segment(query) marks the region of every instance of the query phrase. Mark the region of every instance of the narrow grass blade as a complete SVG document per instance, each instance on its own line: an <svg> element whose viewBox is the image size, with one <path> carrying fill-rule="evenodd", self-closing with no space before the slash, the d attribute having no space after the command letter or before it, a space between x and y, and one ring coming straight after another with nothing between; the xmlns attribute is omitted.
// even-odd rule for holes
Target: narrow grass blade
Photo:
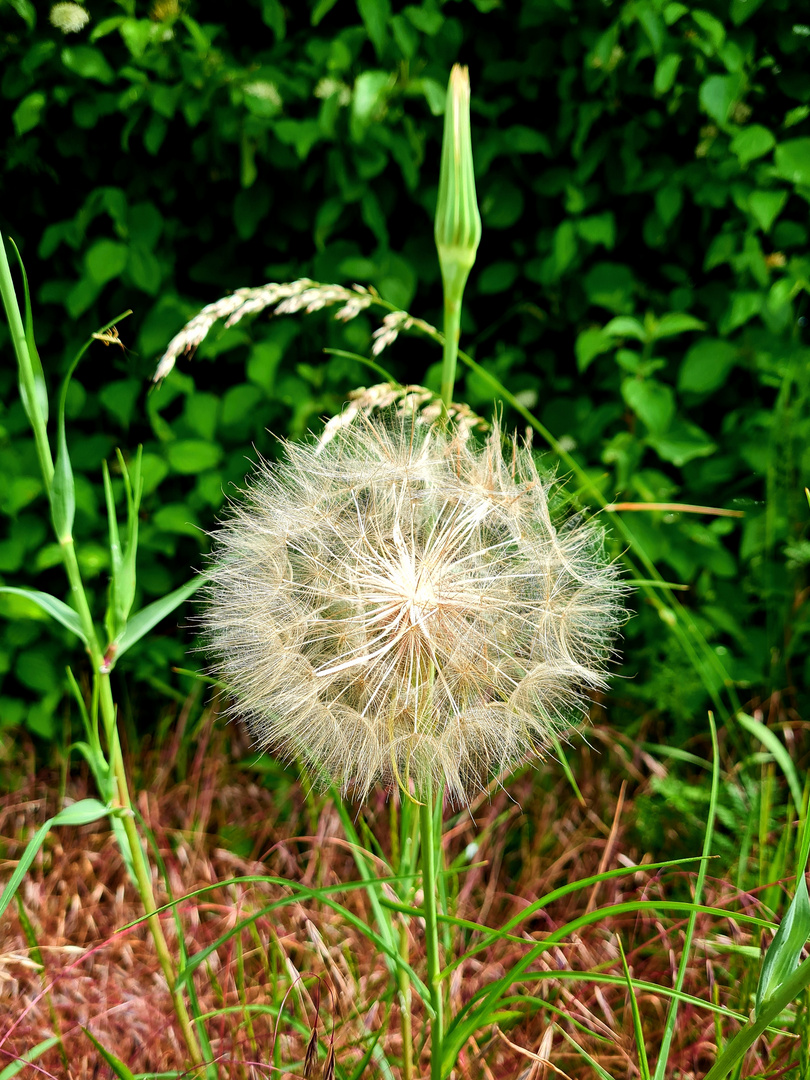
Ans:
<svg viewBox="0 0 810 1080"><path fill-rule="evenodd" d="M740 713L737 718L741 726L762 743L771 754L781 769L788 784L798 814L801 818L803 806L803 792L796 768L786 747L775 732L758 720L744 713Z"/></svg>
<svg viewBox="0 0 810 1080"><path fill-rule="evenodd" d="M200 575L167 595L143 608L127 623L126 627L114 644L114 660L118 658L162 620L170 614L184 601L194 594L206 580L205 575Z"/></svg>
<svg viewBox="0 0 810 1080"><path fill-rule="evenodd" d="M583 1059L591 1066L598 1077L602 1080L615 1080L615 1078L609 1073L589 1054L559 1025L554 1025L557 1029Z"/></svg>
<svg viewBox="0 0 810 1080"><path fill-rule="evenodd" d="M695 886L694 903L699 904L702 895L708 862L710 855L719 794L719 747L714 716L709 712L709 721L713 751L710 800L701 861ZM678 999L674 997L671 1001L655 1071L654 1080L665 1080L667 1061L677 1019ZM675 991L680 992L684 984L697 918L697 908L690 916L681 952L681 958L675 984Z"/></svg>
<svg viewBox="0 0 810 1080"><path fill-rule="evenodd" d="M372 883L365 881L352 882L330 887L312 888L282 878L250 875L232 879L234 883L261 883L278 885L290 890L291 894L265 906L239 922L219 938L189 958L184 970L179 974L174 990L181 989L188 981L195 970L213 953L244 929L282 907L298 902L303 898L323 903L334 911L359 932L384 955L392 960L397 969L403 969L408 975L414 988L425 1004L426 1011L430 1013L430 998L425 984L410 965L399 956L397 944L391 945L381 935L370 929L366 922L345 906L332 899L332 893L355 891L359 889L368 890ZM216 888L224 887L227 882L195 890L176 901L156 909L157 914L187 900ZM376 879L376 885L381 886L401 881L401 877ZM136 925L144 920L138 919L127 925Z"/></svg>
<svg viewBox="0 0 810 1080"><path fill-rule="evenodd" d="M35 395L35 402L30 402L23 394L23 405L31 423L33 424L31 408L38 410L42 418L43 424L47 424L49 413L48 393L41 361L36 347L34 334L32 309L28 279L22 258L15 242L8 238L18 261L23 283L25 320L24 329L25 338L31 365Z"/></svg>
<svg viewBox="0 0 810 1080"><path fill-rule="evenodd" d="M333 791L333 803L341 820L346 837L350 844L355 864L362 879L370 885L378 879L370 865L346 807L338 792ZM377 890L370 886L366 891L378 930L392 951L398 948L397 933L390 917L390 911L383 906ZM396 970L397 966L390 957L386 955L386 963L393 974Z"/></svg>
<svg viewBox="0 0 810 1080"><path fill-rule="evenodd" d="M118 1058L103 1046L95 1036L86 1028L82 1026L82 1031L93 1044L107 1063L118 1080L136 1080L133 1072Z"/></svg>
<svg viewBox="0 0 810 1080"><path fill-rule="evenodd" d="M617 940L624 974L628 991L639 1063L639 1071L641 1080L650 1080L650 1073L645 1044L643 1028L634 986L621 940L617 935Z"/></svg>
<svg viewBox="0 0 810 1080"><path fill-rule="evenodd" d="M332 348L323 348L325 354L337 356L353 360L364 365L383 377L385 381L389 383L396 388L400 388L401 384L397 381L393 375L379 364L369 358L356 353L340 349Z"/></svg>
<svg viewBox="0 0 810 1080"><path fill-rule="evenodd" d="M58 1037L49 1037L38 1044L0 1071L0 1080L9 1080L38 1059L41 1055L54 1046L59 1044L60 1040Z"/></svg>
<svg viewBox="0 0 810 1080"><path fill-rule="evenodd" d="M360 1080L374 1053L382 1032L382 1028L379 1028L376 1033L372 1035L372 1039L366 1051L354 1070L348 1075L348 1080Z"/></svg>
<svg viewBox="0 0 810 1080"><path fill-rule="evenodd" d="M0 916L2 916L15 894L27 871L33 862L49 831L55 826L78 826L91 823L111 813L111 808L95 799L85 799L66 807L43 824L27 846L15 869L0 896Z"/></svg>
<svg viewBox="0 0 810 1080"><path fill-rule="evenodd" d="M75 611L62 601L46 593L31 589L26 589L8 586L0 586L0 593L5 593L23 596L31 600L65 627L77 636L87 645L87 639L84 633L79 616Z"/></svg>
<svg viewBox="0 0 810 1080"><path fill-rule="evenodd" d="M542 896L524 909L497 930L478 924L462 924L471 928L477 929L486 934L483 940L450 963L445 969L445 976L462 963L479 952L491 948L523 922L546 908L554 902L574 892L587 889L597 884L639 872L647 873L658 870L671 868L698 861L699 857L687 858L619 868L571 882Z"/></svg>

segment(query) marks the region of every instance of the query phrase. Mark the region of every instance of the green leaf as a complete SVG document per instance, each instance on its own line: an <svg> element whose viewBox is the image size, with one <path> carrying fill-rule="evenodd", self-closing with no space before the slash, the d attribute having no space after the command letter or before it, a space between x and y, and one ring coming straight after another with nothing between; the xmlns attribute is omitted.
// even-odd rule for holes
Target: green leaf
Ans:
<svg viewBox="0 0 810 1080"><path fill-rule="evenodd" d="M776 140L771 131L761 125L753 124L742 129L731 141L730 150L736 155L743 166L769 152L776 144Z"/></svg>
<svg viewBox="0 0 810 1080"><path fill-rule="evenodd" d="M596 357L614 348L614 342L601 328L590 328L580 333L577 337L575 345L575 352L578 370L583 373Z"/></svg>
<svg viewBox="0 0 810 1080"><path fill-rule="evenodd" d="M605 248L610 249L614 248L616 231L614 214L610 211L601 214L579 219L577 226L578 234L586 241L593 244L602 244Z"/></svg>
<svg viewBox="0 0 810 1080"><path fill-rule="evenodd" d="M63 48L61 56L62 62L68 69L83 78L94 79L105 84L111 84L115 79L115 73L100 50L90 45L79 45Z"/></svg>
<svg viewBox="0 0 810 1080"><path fill-rule="evenodd" d="M111 811L110 807L94 799L84 799L66 807L44 823L26 847L17 865L0 896L0 918L4 913L40 849L49 831L56 826L79 826L91 823L108 815Z"/></svg>
<svg viewBox="0 0 810 1080"><path fill-rule="evenodd" d="M124 631L114 643L114 660L116 660L133 645L195 592L208 579L201 575L144 608L129 620Z"/></svg>
<svg viewBox="0 0 810 1080"><path fill-rule="evenodd" d="M674 84L681 61L681 56L677 54L669 54L661 59L657 65L654 80L654 90L656 94L660 96L669 92Z"/></svg>
<svg viewBox="0 0 810 1080"><path fill-rule="evenodd" d="M764 1006L783 985L788 977L796 971L805 945L810 935L810 902L804 872L798 875L795 895L777 930L763 961L755 999L755 1013L759 1014Z"/></svg>
<svg viewBox="0 0 810 1080"><path fill-rule="evenodd" d="M336 4L338 0L318 0L311 14L310 21L313 27L317 26L325 16Z"/></svg>
<svg viewBox="0 0 810 1080"><path fill-rule="evenodd" d="M176 472L188 475L198 473L217 465L220 460L222 451L219 445L201 440L180 440L169 444L167 454L170 465Z"/></svg>
<svg viewBox="0 0 810 1080"><path fill-rule="evenodd" d="M135 1075L123 1062L104 1047L88 1029L82 1026L82 1030L88 1038L93 1044L110 1067L118 1080L135 1080Z"/></svg>
<svg viewBox="0 0 810 1080"><path fill-rule="evenodd" d="M508 152L523 154L541 153L548 158L552 155L552 149L548 137L542 132L524 125L512 125L501 133Z"/></svg>
<svg viewBox="0 0 810 1080"><path fill-rule="evenodd" d="M503 292L511 288L518 276L518 269L516 263L509 261L499 261L489 264L483 269L477 280L477 287L480 294L494 294Z"/></svg>
<svg viewBox="0 0 810 1080"><path fill-rule="evenodd" d="M623 314L632 309L632 296L635 289L635 281L632 273L627 265L603 262L593 266L584 277L582 283L589 301L594 305L603 307L617 314Z"/></svg>
<svg viewBox="0 0 810 1080"><path fill-rule="evenodd" d="M129 252L128 247L124 244L105 239L95 242L85 255L85 267L90 278L95 284L100 286L117 277L122 273L127 263Z"/></svg>
<svg viewBox="0 0 810 1080"><path fill-rule="evenodd" d="M780 191L756 190L749 195L748 203L750 211L763 232L769 233L774 222L783 209L788 198L788 192L784 190Z"/></svg>
<svg viewBox="0 0 810 1080"><path fill-rule="evenodd" d="M378 58L382 58L388 39L388 27L391 17L391 8L389 0L357 0L357 7Z"/></svg>
<svg viewBox="0 0 810 1080"><path fill-rule="evenodd" d="M706 324L700 320L688 314L676 312L664 314L654 325L652 336L654 340L675 336L685 332L706 329Z"/></svg>
<svg viewBox="0 0 810 1080"><path fill-rule="evenodd" d="M725 40L726 34L724 26L715 16L708 12L700 9L696 9L692 11L692 17L695 22L706 34L714 51L717 52L722 46Z"/></svg>
<svg viewBox="0 0 810 1080"><path fill-rule="evenodd" d="M739 98L742 83L739 74L713 75L703 81L699 90L699 101L702 109L722 127L726 124L732 107Z"/></svg>
<svg viewBox="0 0 810 1080"><path fill-rule="evenodd" d="M360 130L368 125L376 118L382 115L386 103L391 80L389 72L378 70L368 70L358 75L355 81L352 96L352 118Z"/></svg>
<svg viewBox="0 0 810 1080"><path fill-rule="evenodd" d="M19 138L37 126L39 123L46 105L46 95L39 91L34 91L23 98L12 114L12 119L15 131Z"/></svg>
<svg viewBox="0 0 810 1080"><path fill-rule="evenodd" d="M0 593L22 596L34 602L43 610L82 640L86 644L88 644L81 622L77 613L65 603L56 598L38 590L18 588L9 586L0 586Z"/></svg>
<svg viewBox="0 0 810 1080"><path fill-rule="evenodd" d="M273 130L279 140L286 145L290 145L294 147L299 159L304 160L312 148L322 137L321 127L317 120L300 120L284 119L276 122Z"/></svg>
<svg viewBox="0 0 810 1080"><path fill-rule="evenodd" d="M555 232L553 247L555 263L556 276L561 277L576 258L578 247L576 237L575 221L567 220L561 223Z"/></svg>
<svg viewBox="0 0 810 1080"><path fill-rule="evenodd" d="M645 424L653 434L661 434L668 429L675 414L675 396L670 386L651 379L644 380L631 377L622 381L622 396L631 409Z"/></svg>
<svg viewBox="0 0 810 1080"><path fill-rule="evenodd" d="M635 318L627 316L618 316L607 323L602 332L611 337L631 337L636 339L643 343L648 340L648 334L641 322Z"/></svg>
<svg viewBox="0 0 810 1080"><path fill-rule="evenodd" d="M696 425L679 418L673 421L666 433L659 435L652 435L647 439L660 458L681 468L694 458L711 456L717 448L708 435Z"/></svg>
<svg viewBox="0 0 810 1080"><path fill-rule="evenodd" d="M10 5L25 22L30 30L34 29L36 25L36 10L31 0L10 0Z"/></svg>
<svg viewBox="0 0 810 1080"><path fill-rule="evenodd" d="M740 354L738 348L728 341L716 338L703 338L689 349L681 366L678 377L678 390L701 394L710 393L724 384L729 372L737 362Z"/></svg>
<svg viewBox="0 0 810 1080"><path fill-rule="evenodd" d="M731 0L729 13L733 23L738 26L750 18L766 0Z"/></svg>
<svg viewBox="0 0 810 1080"><path fill-rule="evenodd" d="M810 138L804 137L780 143L775 149L775 164L777 174L795 184L810 185Z"/></svg>

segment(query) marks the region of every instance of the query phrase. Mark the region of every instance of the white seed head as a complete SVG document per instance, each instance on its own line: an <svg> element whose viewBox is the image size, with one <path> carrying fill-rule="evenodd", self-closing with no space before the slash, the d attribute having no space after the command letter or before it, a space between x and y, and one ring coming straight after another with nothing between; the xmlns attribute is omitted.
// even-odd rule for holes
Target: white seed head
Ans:
<svg viewBox="0 0 810 1080"><path fill-rule="evenodd" d="M234 711L245 716L257 745L307 760L323 780L364 796L375 783L413 785L417 792L442 784L457 802L527 755L541 753L587 706L587 691L603 687L614 635L622 619L622 587L604 553L601 529L576 519L555 528L548 507L549 482L540 477L528 449L503 438L496 425L483 447L445 427L391 412L373 416L360 415L319 444L288 444L280 464L262 464L216 538L203 622L215 670L235 694Z"/></svg>
<svg viewBox="0 0 810 1080"><path fill-rule="evenodd" d="M78 32L89 22L90 17L87 11L77 3L69 2L60 2L53 5L50 10L49 19L52 25L66 34Z"/></svg>

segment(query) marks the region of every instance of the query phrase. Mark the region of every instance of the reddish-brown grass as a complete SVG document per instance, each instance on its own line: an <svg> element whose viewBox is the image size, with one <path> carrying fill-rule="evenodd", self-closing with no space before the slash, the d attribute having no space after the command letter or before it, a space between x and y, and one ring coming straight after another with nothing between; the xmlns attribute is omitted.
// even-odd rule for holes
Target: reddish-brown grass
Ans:
<svg viewBox="0 0 810 1080"><path fill-rule="evenodd" d="M57 1031L64 1041L19 1075L82 1078L111 1075L82 1026L136 1072L190 1071L150 938L143 924L121 930L142 911L106 821L79 829L52 832L18 894L41 951L32 950L14 904L0 925L0 1070ZM286 1007L283 1018L252 1013L252 1029L238 1012L209 1019L207 1031L223 1077L300 1076L310 1029L318 1008L324 1048L333 1030L337 1068L349 1074L362 1055L359 1039L383 1025L382 1045L398 1076L400 1030L396 1007L385 1004L389 977L382 959L358 931L326 906L301 900L277 910L222 947L194 980L203 1011L244 1004ZM306 799L299 783L283 779L275 791L237 761L250 759L241 733L206 717L191 739L178 733L158 749L140 753L133 773L138 811L155 836L174 897L244 874L273 874L314 886L353 881L359 876L329 799ZM606 869L658 860L672 853L639 848L636 803L661 765L606 729L592 729L591 745L569 753L585 802L580 806L559 768L549 763L541 777L529 769L449 821L444 842L449 862L475 840L480 846L472 866L459 875L456 915L497 927L551 889ZM551 1001L567 1020L541 1006L525 1017L486 1028L465 1046L458 1066L459 1078L548 1080L560 1075L591 1080L594 1074L551 1023L562 1024L615 1078L638 1076L630 1004L625 988L555 980L518 983L515 990ZM531 969L620 972L618 934L634 977L670 987L680 956L686 918L644 912L601 921L564 940ZM666 876L642 871L571 894L516 929L528 944L502 942L466 961L450 978L452 1012L511 967L545 933L588 911L637 899L686 898L696 864ZM0 847L7 876L36 827L58 808L59 772L44 767L23 781L31 755L19 742L3 764L8 793L0 802ZM283 888L264 883L224 885L178 906L183 935L191 953L215 940L240 919L284 894ZM706 1000L714 992L722 1003L745 1009L749 990L736 985L743 965L715 948L718 934L739 943L753 940L739 923L700 918L684 990ZM702 1076L715 1057L715 1020L706 1010L683 1006L667 1075L685 1080ZM758 1043L744 1075L780 1076L795 1055L795 1041L784 1037ZM724 883L722 865L713 870L705 902L731 910L759 913L755 900ZM667 1001L644 993L638 998L653 1063L660 1043ZM389 798L379 791L361 811L386 851ZM72 800L96 795L82 768L72 767L65 795ZM357 890L337 897L367 923L371 918L366 898ZM411 963L424 972L423 944L418 926L411 926ZM663 822L668 841L678 839L680 821ZM422 1008L414 997L414 1033L422 1031ZM172 917L163 919L171 945L178 947ZM174 767L186 737L187 766ZM155 887L165 902L167 893L155 873ZM723 1021L726 1039L736 1026ZM366 1075L382 1075L373 1063Z"/></svg>

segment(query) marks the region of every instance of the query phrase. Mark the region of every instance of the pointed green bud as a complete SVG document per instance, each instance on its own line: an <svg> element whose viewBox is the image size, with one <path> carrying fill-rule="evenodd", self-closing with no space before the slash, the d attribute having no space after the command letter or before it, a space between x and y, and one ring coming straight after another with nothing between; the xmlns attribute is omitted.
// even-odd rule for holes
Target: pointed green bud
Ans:
<svg viewBox="0 0 810 1080"><path fill-rule="evenodd" d="M460 305L467 278L474 263L481 236L481 220L476 200L470 128L470 87L468 69L457 64L452 69L447 93L438 200L435 222L435 237L444 285L446 302Z"/></svg>

